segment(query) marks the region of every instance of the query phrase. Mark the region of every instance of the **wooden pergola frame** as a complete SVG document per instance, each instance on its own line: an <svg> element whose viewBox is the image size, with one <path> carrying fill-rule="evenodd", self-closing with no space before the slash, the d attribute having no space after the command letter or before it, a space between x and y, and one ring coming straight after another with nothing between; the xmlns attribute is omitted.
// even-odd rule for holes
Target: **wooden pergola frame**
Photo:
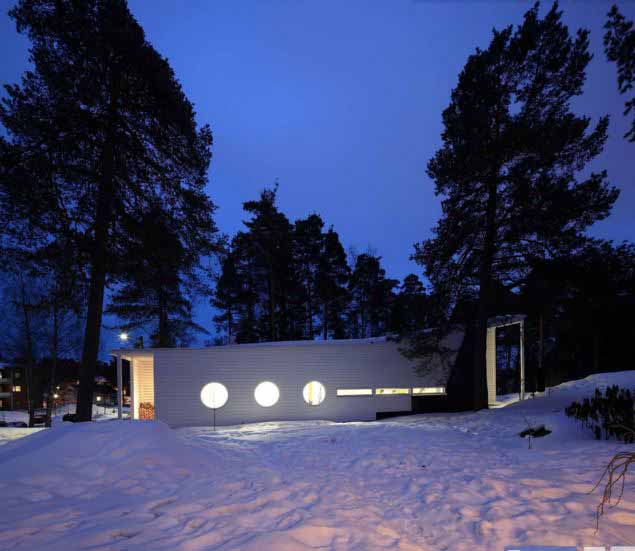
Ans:
<svg viewBox="0 0 635 551"><path fill-rule="evenodd" d="M496 401L496 330L500 328L515 325L519 325L520 329L519 342L520 370L520 377L519 400L525 400L525 374L524 327L526 315L513 315L499 316L492 318L488 321L487 338L487 350L486 354L487 370L488 402L488 406L495 408L507 405Z"/></svg>

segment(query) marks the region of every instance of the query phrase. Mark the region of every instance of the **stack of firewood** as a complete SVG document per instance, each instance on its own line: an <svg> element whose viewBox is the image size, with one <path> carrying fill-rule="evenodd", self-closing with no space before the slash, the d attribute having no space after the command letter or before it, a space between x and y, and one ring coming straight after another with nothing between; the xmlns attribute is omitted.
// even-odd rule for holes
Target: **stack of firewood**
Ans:
<svg viewBox="0 0 635 551"><path fill-rule="evenodd" d="M139 404L139 419L144 420L154 420L154 405L148 402L144 402Z"/></svg>

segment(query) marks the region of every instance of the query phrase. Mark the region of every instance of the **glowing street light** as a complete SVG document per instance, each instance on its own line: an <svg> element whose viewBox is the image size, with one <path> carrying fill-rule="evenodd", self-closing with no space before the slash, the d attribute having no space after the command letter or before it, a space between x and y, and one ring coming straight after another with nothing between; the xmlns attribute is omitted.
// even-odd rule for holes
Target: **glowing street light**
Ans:
<svg viewBox="0 0 635 551"><path fill-rule="evenodd" d="M128 334L125 332L123 332L119 334L119 339L123 342L127 342L129 337L128 338Z"/></svg>

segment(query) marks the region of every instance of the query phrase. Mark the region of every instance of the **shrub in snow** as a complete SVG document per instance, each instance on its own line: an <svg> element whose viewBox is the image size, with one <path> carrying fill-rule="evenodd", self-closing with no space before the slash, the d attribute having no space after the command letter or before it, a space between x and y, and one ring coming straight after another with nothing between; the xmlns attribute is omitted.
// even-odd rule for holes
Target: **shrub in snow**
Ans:
<svg viewBox="0 0 635 551"><path fill-rule="evenodd" d="M527 437L527 436L536 438L539 437L543 437L549 435L552 431L548 429L543 425L540 425L536 427L531 427L527 429L522 431L520 434L521 437Z"/></svg>
<svg viewBox="0 0 635 551"><path fill-rule="evenodd" d="M626 443L633 443L635 439L635 406L632 393L627 389L620 389L617 385L606 387L604 395L597 387L592 398L586 398L581 402L574 402L565 409L566 415L574 418L587 428L594 432L596 439L601 439L603 435L605 439L613 437Z"/></svg>

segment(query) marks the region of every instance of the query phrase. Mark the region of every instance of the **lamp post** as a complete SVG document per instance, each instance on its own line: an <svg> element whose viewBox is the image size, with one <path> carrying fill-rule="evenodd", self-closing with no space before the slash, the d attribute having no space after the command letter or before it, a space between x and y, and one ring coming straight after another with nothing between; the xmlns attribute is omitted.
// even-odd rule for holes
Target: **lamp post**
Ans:
<svg viewBox="0 0 635 551"><path fill-rule="evenodd" d="M116 359L117 392L118 419L120 420L123 419L123 383L122 360L121 354L117 354ZM122 332L119 334L119 338L122 344L127 343L129 337L126 332Z"/></svg>

